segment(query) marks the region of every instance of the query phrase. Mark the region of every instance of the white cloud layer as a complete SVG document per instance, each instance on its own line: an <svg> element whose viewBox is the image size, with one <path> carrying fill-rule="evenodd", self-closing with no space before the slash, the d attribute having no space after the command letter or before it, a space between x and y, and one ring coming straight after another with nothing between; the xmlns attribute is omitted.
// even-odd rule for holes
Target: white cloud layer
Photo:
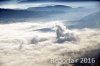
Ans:
<svg viewBox="0 0 100 66"><path fill-rule="evenodd" d="M72 33L78 36L77 41L67 41L67 40L61 43L57 42L56 34L55 29L56 31L56 25L60 25L61 28L65 26L64 25L62 22L57 21L55 22L51 22L45 23L45 24L41 22L42 23L22 23L4 24L0 24L0 64L1 64L0 66L34 66L59 66L63 64L55 63L51 64L50 59L52 59L60 57L61 59L65 58L67 59L72 58L76 59L77 57L78 59L82 57L97 57L97 55L100 51L100 30L98 29L80 29L68 30ZM50 29L50 30L45 32L44 29ZM67 63L68 66L70 66L72 65ZM73 36L68 36L71 37Z"/></svg>

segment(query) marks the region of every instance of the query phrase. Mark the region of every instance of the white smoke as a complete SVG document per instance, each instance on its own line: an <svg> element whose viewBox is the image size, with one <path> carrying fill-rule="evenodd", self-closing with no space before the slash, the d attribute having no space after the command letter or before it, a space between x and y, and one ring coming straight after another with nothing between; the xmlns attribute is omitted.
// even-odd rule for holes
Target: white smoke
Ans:
<svg viewBox="0 0 100 66"><path fill-rule="evenodd" d="M55 63L51 63L51 59L59 58L61 59L65 58L66 59L72 58L77 59L84 57L98 57L97 54L99 54L100 50L100 29L76 29L72 30L66 29L66 28L63 23L57 21L57 22L39 23L23 23L5 24L1 24L0 27L0 64L1 64L0 66L33 66L60 66L64 64ZM55 41L58 40L66 40L60 43ZM44 29L50 29L50 31L46 31L45 33ZM60 30L61 32L56 31L55 27L57 27L57 30ZM67 63L66 66L71 66L71 64ZM56 36L56 32L59 34L57 35Z"/></svg>

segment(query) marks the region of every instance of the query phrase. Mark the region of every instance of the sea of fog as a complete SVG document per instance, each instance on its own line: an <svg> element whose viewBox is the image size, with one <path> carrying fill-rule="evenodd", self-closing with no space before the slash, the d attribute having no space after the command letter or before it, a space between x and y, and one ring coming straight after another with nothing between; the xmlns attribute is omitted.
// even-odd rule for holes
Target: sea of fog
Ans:
<svg viewBox="0 0 100 66"><path fill-rule="evenodd" d="M61 59L64 60L64 59L68 60L68 59L72 60L74 59L78 59L78 63L79 62L81 58L94 58L94 60L99 57L100 53L100 29L82 28L84 29L68 29L65 23L61 21L57 21L41 22L36 22L32 21L34 22L22 22L6 24L0 24L0 66L75 66L74 62L62 62ZM91 61L90 63L96 63ZM76 66L78 66L77 64Z"/></svg>
<svg viewBox="0 0 100 66"><path fill-rule="evenodd" d="M0 5L0 11L1 9L0 16L0 66L95 66L96 63L98 58L100 59L100 13L99 3L97 2L85 2L79 3L81 2L69 3L71 2L67 3L15 3L5 4L5 3Z"/></svg>

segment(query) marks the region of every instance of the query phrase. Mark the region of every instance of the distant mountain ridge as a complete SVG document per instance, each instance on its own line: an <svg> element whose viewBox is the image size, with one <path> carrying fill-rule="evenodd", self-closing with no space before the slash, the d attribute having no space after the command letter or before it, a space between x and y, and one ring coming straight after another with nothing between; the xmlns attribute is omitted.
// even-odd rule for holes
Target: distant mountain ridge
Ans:
<svg viewBox="0 0 100 66"><path fill-rule="evenodd" d="M78 20L89 14L95 12L93 11L98 11L94 9L90 9L82 7L77 8L73 8L69 6L61 5L49 5L51 6L47 6L41 7L42 6L38 7L31 7L27 9L22 10L20 9L0 9L0 23L4 23L9 22L7 23L12 22L21 22L24 21L22 22L28 21L30 21L35 20L33 21L37 20L35 21L41 21L41 20L45 21L52 20L65 20L69 21L67 20L71 21Z"/></svg>
<svg viewBox="0 0 100 66"><path fill-rule="evenodd" d="M67 9L71 9L73 7L62 5L53 5L55 6L51 6L39 7L30 7L26 10L38 11L58 11L56 10L60 11L63 11Z"/></svg>
<svg viewBox="0 0 100 66"><path fill-rule="evenodd" d="M21 21L25 19L30 18L34 16L34 17L38 17L39 15L40 14L32 11L23 10L19 10L7 9L0 9L0 23L8 22L12 21L16 22L14 21Z"/></svg>
<svg viewBox="0 0 100 66"><path fill-rule="evenodd" d="M77 21L76 24L69 26L72 28L100 28L100 11L95 13L94 13L87 16Z"/></svg>
<svg viewBox="0 0 100 66"><path fill-rule="evenodd" d="M27 9L23 10L19 9L21 10L17 9L19 10L15 9L4 9L0 8L0 24L2 20L3 21L8 21L6 22L11 21L21 21L31 19L29 18L36 19L50 16L51 15L57 14L64 13L66 9L70 9L72 7L68 6L60 5L54 5L56 6L52 6L38 7L31 7Z"/></svg>

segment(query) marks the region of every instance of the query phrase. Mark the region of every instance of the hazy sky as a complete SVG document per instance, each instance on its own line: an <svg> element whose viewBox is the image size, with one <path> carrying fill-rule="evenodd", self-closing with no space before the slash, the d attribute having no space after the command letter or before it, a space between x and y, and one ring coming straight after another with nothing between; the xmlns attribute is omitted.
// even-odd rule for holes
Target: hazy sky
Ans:
<svg viewBox="0 0 100 66"><path fill-rule="evenodd" d="M69 2L82 1L100 1L98 0L0 0L0 2L6 2L4 1L15 2L40 2L42 1L45 2L43 1L47 2L45 1L50 2Z"/></svg>
<svg viewBox="0 0 100 66"><path fill-rule="evenodd" d="M55 4L56 5L57 4L69 6L76 7L95 7L99 5L98 2L94 2L98 0L0 0L0 8L4 8L15 9L27 9L28 7L32 7L45 6Z"/></svg>

